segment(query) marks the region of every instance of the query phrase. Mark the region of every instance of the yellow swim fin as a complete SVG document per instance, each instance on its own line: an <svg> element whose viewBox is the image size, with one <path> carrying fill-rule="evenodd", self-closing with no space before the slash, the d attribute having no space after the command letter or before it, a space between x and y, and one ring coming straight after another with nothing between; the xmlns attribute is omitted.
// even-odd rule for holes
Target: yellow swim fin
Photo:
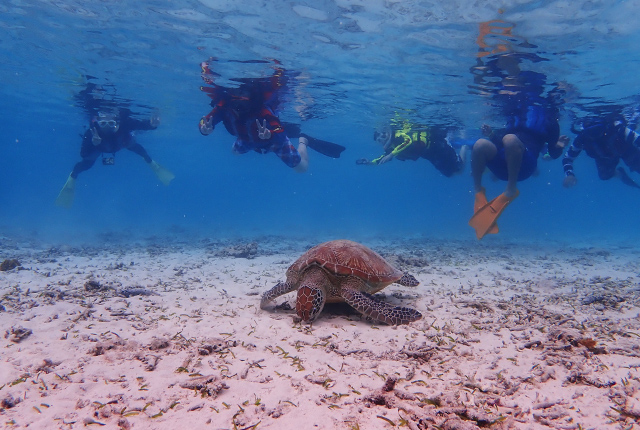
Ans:
<svg viewBox="0 0 640 430"><path fill-rule="evenodd" d="M75 192L75 185L76 181L70 174L68 179L56 198L55 204L60 207L67 208L71 208L73 204Z"/></svg>
<svg viewBox="0 0 640 430"><path fill-rule="evenodd" d="M157 178L166 186L168 186L175 176L172 172L158 164L158 163L152 160L150 166Z"/></svg>
<svg viewBox="0 0 640 430"><path fill-rule="evenodd" d="M499 217L507 206L519 195L519 190L514 196L508 197L503 193L491 201L477 209L468 224L475 229L477 238L482 239L485 235L494 231L493 228L497 230L497 226L496 222Z"/></svg>

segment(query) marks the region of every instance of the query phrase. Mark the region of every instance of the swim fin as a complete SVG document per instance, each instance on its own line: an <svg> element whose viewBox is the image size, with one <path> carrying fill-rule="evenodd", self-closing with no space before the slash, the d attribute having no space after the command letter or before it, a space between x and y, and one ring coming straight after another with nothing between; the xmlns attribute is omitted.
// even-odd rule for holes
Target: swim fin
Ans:
<svg viewBox="0 0 640 430"><path fill-rule="evenodd" d="M167 187L175 177L175 175L167 169L163 167L156 162L152 160L150 166L158 179Z"/></svg>
<svg viewBox="0 0 640 430"><path fill-rule="evenodd" d="M476 230L476 235L478 239L482 239L486 234L490 233L498 218L504 210L519 194L519 191L514 196L508 197L503 193L491 201L479 208L474 214L468 223Z"/></svg>
<svg viewBox="0 0 640 430"><path fill-rule="evenodd" d="M474 209L474 214L478 212L482 208L488 204L486 196L486 191L484 188L480 191L475 194ZM491 226L487 232L487 234L497 234L499 231L499 229L496 221Z"/></svg>
<svg viewBox="0 0 640 430"><path fill-rule="evenodd" d="M281 125L284 127L287 137L292 138L296 138L300 137L301 133L301 126L298 124L286 122L281 122Z"/></svg>
<svg viewBox="0 0 640 430"><path fill-rule="evenodd" d="M75 185L76 179L69 175L68 179L57 197L55 201L56 206L62 207L68 209L72 207L74 199L75 191Z"/></svg>
<svg viewBox="0 0 640 430"><path fill-rule="evenodd" d="M640 188L640 185L637 183L631 178L623 167L618 167L617 170L619 174L619 176L622 182L626 185L636 188Z"/></svg>
<svg viewBox="0 0 640 430"><path fill-rule="evenodd" d="M334 158L339 158L342 152L346 149L345 147L331 142L325 141L311 137L301 132L300 137L303 137L307 139L307 146L320 153L329 157Z"/></svg>

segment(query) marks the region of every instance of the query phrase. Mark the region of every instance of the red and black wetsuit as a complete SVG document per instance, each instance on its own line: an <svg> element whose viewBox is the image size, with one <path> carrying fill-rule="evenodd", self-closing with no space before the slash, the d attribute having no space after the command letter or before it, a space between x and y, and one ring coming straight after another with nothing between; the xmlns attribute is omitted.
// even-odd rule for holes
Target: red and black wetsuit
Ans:
<svg viewBox="0 0 640 430"><path fill-rule="evenodd" d="M214 74L210 71L206 62L202 64L203 72L203 80L212 86L203 86L199 88L212 99L211 104L213 108L202 120L210 120L213 127L221 121L229 133L237 138L233 146L233 150L238 153L245 153L251 150L261 153L273 152L286 164L290 167L296 167L301 161L300 154L290 142L276 113L280 103L278 91L286 85L286 77L283 69L278 68L271 77L259 79L236 79L242 84L236 88L227 88L216 85L213 81ZM272 135L267 139L261 139L258 134L258 127L256 120L261 124L265 122Z"/></svg>

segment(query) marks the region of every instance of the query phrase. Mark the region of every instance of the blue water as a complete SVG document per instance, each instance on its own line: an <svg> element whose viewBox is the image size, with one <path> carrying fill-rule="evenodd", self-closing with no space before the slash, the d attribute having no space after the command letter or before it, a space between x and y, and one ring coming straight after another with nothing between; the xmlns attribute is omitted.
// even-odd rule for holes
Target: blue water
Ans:
<svg viewBox="0 0 640 430"><path fill-rule="evenodd" d="M399 114L422 124L453 123L476 137L481 124L501 125L502 120L486 99L471 91L480 23L497 19L513 24L518 40L547 60L530 66L546 76L549 83L563 81L574 87L574 97L563 106L562 132L570 135L571 116L579 117L595 107L615 104L633 110L640 103L640 80L635 72L640 62L640 33L636 19L640 1L518 1L484 2L456 0L450 2L410 1L393 2L349 0L302 2L228 0L174 1L6 1L0 5L0 235L20 235L60 241L92 240L97 235L181 235L257 236L262 234L309 235L320 238L404 237L417 236L476 240L468 222L474 204L469 164L462 175L445 179L425 160L390 163L376 167L355 165L356 158L376 158L382 151L372 138L373 130ZM539 162L540 174L519 184L521 195L500 218L501 233L482 241L534 239L589 243L606 240L635 242L639 238L640 190L627 187L617 180L599 181L593 160L583 154L574 164L580 183L572 189L563 189L561 161ZM232 61L276 58L286 69L300 74L288 95L281 119L301 123L304 133L341 144L347 149L337 161L311 151L308 173L294 173L272 154L231 154L233 139L220 125L209 137L199 135L197 121L210 110L208 98L200 90L200 63L213 56L219 59L221 79L267 76L270 71ZM118 152L115 166L96 165L79 176L74 206L69 210L56 207L53 202L79 156L80 140L88 118L72 99L86 85L85 75L95 76L100 84L116 87L118 96L134 101L133 110L147 114L157 108L163 122L157 130L138 133L138 140L153 158L177 175L169 187L162 186L139 157L127 151ZM505 184L484 177L489 197L501 193Z"/></svg>

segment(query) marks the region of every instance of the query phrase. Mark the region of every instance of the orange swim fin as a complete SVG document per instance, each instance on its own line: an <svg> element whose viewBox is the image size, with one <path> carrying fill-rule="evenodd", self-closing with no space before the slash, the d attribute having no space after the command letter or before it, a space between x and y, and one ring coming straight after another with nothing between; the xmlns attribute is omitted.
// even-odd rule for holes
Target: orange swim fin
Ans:
<svg viewBox="0 0 640 430"><path fill-rule="evenodd" d="M504 210L520 193L518 191L513 197L508 197L503 193L488 203L476 210L476 211L468 223L476 230L476 235L478 239L482 239L486 234L491 233L493 228L497 228L496 222L498 218Z"/></svg>
<svg viewBox="0 0 640 430"><path fill-rule="evenodd" d="M486 192L484 188L475 194L474 211L474 215L479 212L482 208L488 204L486 196ZM497 223L494 223L487 232L487 234L498 234L499 230ZM469 223L471 226L471 221Z"/></svg>

